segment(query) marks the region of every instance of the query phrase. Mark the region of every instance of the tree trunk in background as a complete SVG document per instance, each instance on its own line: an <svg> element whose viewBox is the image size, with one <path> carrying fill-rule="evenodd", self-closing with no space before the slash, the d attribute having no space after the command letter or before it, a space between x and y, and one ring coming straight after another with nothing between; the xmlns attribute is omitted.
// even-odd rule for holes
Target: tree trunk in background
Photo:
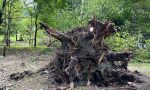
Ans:
<svg viewBox="0 0 150 90"><path fill-rule="evenodd" d="M1 9L0 14L0 24L3 22L2 19L4 9L6 5L6 0L3 0Z"/></svg>
<svg viewBox="0 0 150 90"><path fill-rule="evenodd" d="M34 41L34 47L36 47L37 43L37 37L38 25L37 20L38 22L38 10L36 4L34 5L35 15L35 28Z"/></svg>
<svg viewBox="0 0 150 90"><path fill-rule="evenodd" d="M35 23L35 30L34 43L34 47L36 47L37 41L37 33L38 27L37 23L38 15L36 11Z"/></svg>
<svg viewBox="0 0 150 90"><path fill-rule="evenodd" d="M6 41L6 45L9 46L10 46L10 35L11 23L11 14L13 2L13 0L10 0L8 6L8 27Z"/></svg>
<svg viewBox="0 0 150 90"><path fill-rule="evenodd" d="M7 31L6 42L6 46L10 46L9 39L10 41L9 37L10 25L10 4L8 4L8 22Z"/></svg>
<svg viewBox="0 0 150 90"><path fill-rule="evenodd" d="M16 41L18 41L18 30L16 28Z"/></svg>
<svg viewBox="0 0 150 90"><path fill-rule="evenodd" d="M33 45L32 44L32 33L33 21L33 15L31 13L31 25L29 33L30 33L29 40L29 46Z"/></svg>
<svg viewBox="0 0 150 90"><path fill-rule="evenodd" d="M29 38L29 47L31 44L31 30L30 32L29 35L30 33Z"/></svg>
<svg viewBox="0 0 150 90"><path fill-rule="evenodd" d="M6 26L7 28L6 24L7 26L6 19L6 7L4 10L4 40L3 44L4 42L3 55L5 58L6 54L6 35L7 37L6 28L7 30Z"/></svg>

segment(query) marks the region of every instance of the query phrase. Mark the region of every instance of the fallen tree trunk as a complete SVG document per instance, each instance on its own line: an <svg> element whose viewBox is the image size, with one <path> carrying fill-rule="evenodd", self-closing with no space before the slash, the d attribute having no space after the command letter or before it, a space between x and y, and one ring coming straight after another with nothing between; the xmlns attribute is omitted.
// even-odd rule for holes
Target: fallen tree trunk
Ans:
<svg viewBox="0 0 150 90"><path fill-rule="evenodd" d="M61 48L56 52L56 57L54 58L52 66L49 66L50 78L53 78L53 83L57 84L58 85L62 85L66 84L67 85L71 83L71 84L76 85L88 85L86 84L101 86L108 86L115 83L116 84L125 84L128 82L134 82L135 80L133 75L127 74L127 68L128 62L130 59L131 53L127 52L120 52L114 53L116 52L111 52L108 48L104 43L105 38L106 38L115 33L116 31L113 23L108 21L104 23L101 22L97 20L91 20L90 22L89 20L87 27L85 27L75 28L74 30L64 33L54 30L50 28L45 24L44 23L40 23L47 33L59 40L62 44ZM119 65L114 62L121 62Z"/></svg>

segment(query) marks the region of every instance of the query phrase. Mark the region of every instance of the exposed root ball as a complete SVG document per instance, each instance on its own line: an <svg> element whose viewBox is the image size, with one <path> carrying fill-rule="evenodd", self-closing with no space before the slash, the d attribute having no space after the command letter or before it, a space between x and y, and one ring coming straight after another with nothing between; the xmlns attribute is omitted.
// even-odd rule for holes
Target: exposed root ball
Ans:
<svg viewBox="0 0 150 90"><path fill-rule="evenodd" d="M90 22L89 20L87 27L84 27L76 28L73 30L66 33L63 33L48 27L45 23L40 23L42 28L43 27L46 31L47 33L59 40L62 44L61 48L56 52L56 56L53 61L53 68L49 68L50 76L48 77L53 79L53 81L51 81L57 85L69 85L70 83L74 83L75 87L77 85L89 85L106 86L123 85L127 85L128 82L135 82L136 80L135 76L127 70L128 62L132 53L128 52L112 52L105 43L105 39L116 32L116 30L113 23L109 21L103 23L97 20L91 20Z"/></svg>

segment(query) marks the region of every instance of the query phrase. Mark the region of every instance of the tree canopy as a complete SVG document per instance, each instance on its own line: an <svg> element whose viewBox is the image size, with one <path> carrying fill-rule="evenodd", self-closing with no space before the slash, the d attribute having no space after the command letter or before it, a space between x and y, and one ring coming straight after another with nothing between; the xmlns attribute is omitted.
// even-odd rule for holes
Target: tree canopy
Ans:
<svg viewBox="0 0 150 90"><path fill-rule="evenodd" d="M71 30L73 28L82 26L86 26L87 22L88 21L93 18L99 19L99 20L103 21L110 20L115 23L118 29L118 33L114 36L108 39L110 43L112 43L112 47L116 46L124 48L134 47L136 48L143 47L147 45L147 40L149 40L150 36L150 23L149 25L150 19L150 1L148 0L1 0L0 13L1 26L0 27L0 34L3 35L5 31L5 35L10 34L13 36L16 34L16 29L19 35L23 35L28 38L32 39L36 38L35 34L38 34L37 37L41 37L38 33L38 32L42 33L39 29L39 22L43 22L46 23L53 28L57 29L63 32ZM112 38L117 38L115 43L112 42ZM123 46L121 45L128 40L127 44Z"/></svg>

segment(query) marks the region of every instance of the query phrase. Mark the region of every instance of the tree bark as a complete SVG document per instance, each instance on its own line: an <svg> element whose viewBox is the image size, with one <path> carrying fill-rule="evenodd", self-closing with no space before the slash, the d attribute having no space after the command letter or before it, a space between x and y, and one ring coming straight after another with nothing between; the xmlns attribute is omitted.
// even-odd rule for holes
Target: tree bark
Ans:
<svg viewBox="0 0 150 90"><path fill-rule="evenodd" d="M34 47L36 47L37 43L37 36L38 26L37 22L38 18L38 15L36 11L35 23L35 28L36 26L35 30L34 43Z"/></svg>
<svg viewBox="0 0 150 90"><path fill-rule="evenodd" d="M12 0L10 0L8 6L8 28L7 33L6 44L9 48L10 44L10 35L11 23L11 18L12 6L14 1Z"/></svg>
<svg viewBox="0 0 150 90"><path fill-rule="evenodd" d="M35 28L34 41L34 47L36 47L37 43L37 36L38 26L38 22L37 24L38 20L38 10L36 5L34 5L35 15Z"/></svg>

